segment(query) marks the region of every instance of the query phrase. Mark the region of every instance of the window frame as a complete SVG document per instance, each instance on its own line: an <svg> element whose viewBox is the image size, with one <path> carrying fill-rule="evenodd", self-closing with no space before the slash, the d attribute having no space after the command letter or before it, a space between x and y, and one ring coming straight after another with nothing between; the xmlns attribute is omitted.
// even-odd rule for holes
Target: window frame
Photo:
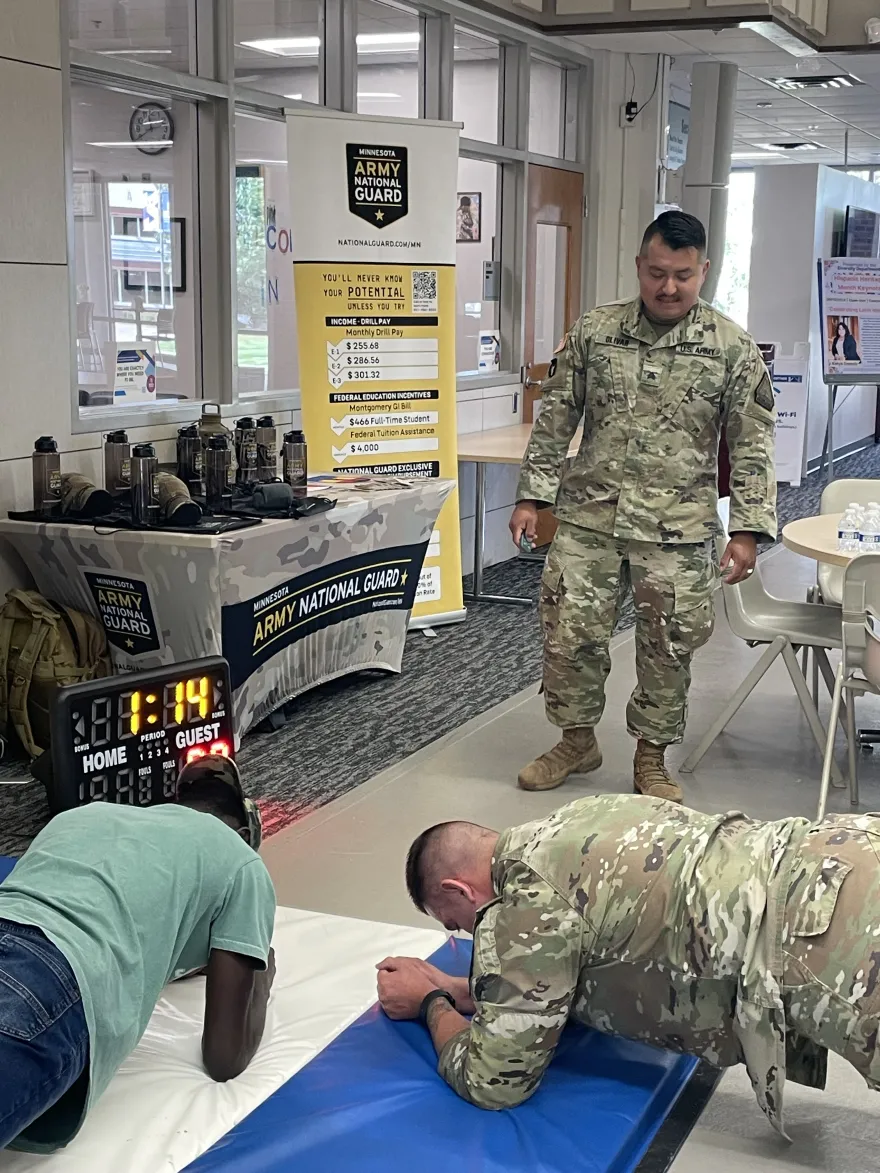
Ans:
<svg viewBox="0 0 880 1173"><path fill-rule="evenodd" d="M204 402L219 402L225 411L255 413L297 411L301 392L240 397L237 392L236 252L234 210L236 168L234 130L236 109L283 122L286 108L328 108L357 113L357 0L323 0L320 9L321 45L318 62L321 103L297 102L235 82L233 0L189 0L193 17L192 72L185 74L153 64L63 45L62 65L65 77L65 156L67 180L71 323L75 321L76 274L73 262L73 151L69 95L71 82L84 81L111 88L120 85L195 103L197 128L193 165L196 204L194 238L199 243L193 280L200 280L195 398L182 404L129 409L81 409L78 402L78 376L74 336L71 340L71 425L74 436L95 433L112 428L167 428L192 419L194 408ZM407 4L420 16L419 72L420 118L452 121L455 25L493 38L499 43L498 142L460 139L460 155L501 165L500 227L502 283L499 316L504 370L488 375L468 375L457 378L458 390L510 385L521 382L524 323L525 227L528 166L539 165L580 172L588 192L589 118L593 73L590 53L452 0L429 0ZM564 70L560 156L544 156L529 151L529 77L532 56L554 62Z"/></svg>

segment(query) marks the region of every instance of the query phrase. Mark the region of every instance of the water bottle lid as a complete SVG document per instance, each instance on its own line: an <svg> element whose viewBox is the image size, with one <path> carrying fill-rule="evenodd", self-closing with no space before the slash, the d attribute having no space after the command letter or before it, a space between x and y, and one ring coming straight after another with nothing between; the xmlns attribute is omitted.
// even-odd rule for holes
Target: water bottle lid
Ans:
<svg viewBox="0 0 880 1173"><path fill-rule="evenodd" d="M46 453L53 453L57 452L57 444L53 437L49 436L40 436L35 442L34 448L35 452Z"/></svg>
<svg viewBox="0 0 880 1173"><path fill-rule="evenodd" d="M207 402L202 404L202 416L215 416L219 417L221 414L221 409L219 404Z"/></svg>
<svg viewBox="0 0 880 1173"><path fill-rule="evenodd" d="M256 425L259 428L274 428L275 425L273 417L269 415L258 417Z"/></svg>
<svg viewBox="0 0 880 1173"><path fill-rule="evenodd" d="M253 417L243 417L236 421L236 427L243 429L253 429L255 425Z"/></svg>
<svg viewBox="0 0 880 1173"><path fill-rule="evenodd" d="M133 449L132 454L135 458L154 458L156 454L153 444L149 443L144 443L136 445Z"/></svg>
<svg viewBox="0 0 880 1173"><path fill-rule="evenodd" d="M208 447L215 450L228 450L228 441L226 435L222 434L215 434L210 437L208 443Z"/></svg>
<svg viewBox="0 0 880 1173"><path fill-rule="evenodd" d="M184 438L188 438L199 439L198 425L194 423L179 428L178 433L179 437Z"/></svg>
<svg viewBox="0 0 880 1173"><path fill-rule="evenodd" d="M123 430L117 430L109 433L106 438L106 443L120 444L124 444L128 443L128 438L127 433Z"/></svg>
<svg viewBox="0 0 880 1173"><path fill-rule="evenodd" d="M301 430L292 430L284 435L285 442L294 443L305 443L305 433Z"/></svg>

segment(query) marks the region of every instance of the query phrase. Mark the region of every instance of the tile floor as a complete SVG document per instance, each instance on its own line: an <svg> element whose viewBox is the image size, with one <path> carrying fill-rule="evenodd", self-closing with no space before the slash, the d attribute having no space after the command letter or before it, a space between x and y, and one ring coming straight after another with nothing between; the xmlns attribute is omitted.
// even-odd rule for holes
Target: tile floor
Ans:
<svg viewBox="0 0 880 1173"><path fill-rule="evenodd" d="M524 794L514 786L518 768L555 741L535 688L517 696L269 840L263 850L282 904L416 926L426 922L407 901L402 868L409 843L427 825L458 816L500 828L532 819L581 794L630 791L632 743L624 731L624 705L634 682L631 632L615 641L605 717L598 731L606 760L600 771L550 794ZM834 1063L824 1095L791 1086L787 1093L793 1145L782 1143L763 1120L742 1071L728 1072L673 1167L674 1173L700 1173L709 1167L728 1173L794 1173L863 1173L880 1169L880 1102L843 1063ZM687 800L695 808L710 811L740 809L760 819L815 812L821 763L784 668L779 660L692 776L684 777ZM759 654L731 636L722 615L712 640L695 661L688 736L671 758L681 761ZM814 565L778 547L761 561L766 586L778 596L802 599L814 575ZM880 751L861 762L863 808L880 810ZM880 704L867 697L858 704L859 725L880 725ZM830 810L843 810L848 800L843 792L832 792Z"/></svg>

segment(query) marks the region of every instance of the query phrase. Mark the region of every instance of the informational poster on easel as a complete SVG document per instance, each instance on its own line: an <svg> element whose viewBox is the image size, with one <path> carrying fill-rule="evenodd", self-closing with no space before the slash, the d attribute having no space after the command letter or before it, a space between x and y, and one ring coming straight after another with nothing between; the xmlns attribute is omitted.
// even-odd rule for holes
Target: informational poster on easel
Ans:
<svg viewBox="0 0 880 1173"><path fill-rule="evenodd" d="M820 324L823 340L823 370L826 383L847 384L872 384L880 382L880 260L848 257L819 260L819 288Z"/></svg>
<svg viewBox="0 0 880 1173"><path fill-rule="evenodd" d="M837 257L818 260L819 306L819 329L822 340L823 377L828 389L828 412L825 451L827 455L827 478L832 479L834 475L834 425L837 386L880 385L880 260L871 258Z"/></svg>
<svg viewBox="0 0 880 1173"><path fill-rule="evenodd" d="M288 112L291 218L303 422L313 471L403 478L457 478L455 323L455 227L459 129L449 124L298 112ZM412 621L420 626L463 619L458 495L454 493L445 503L432 536L417 592Z"/></svg>
<svg viewBox="0 0 880 1173"><path fill-rule="evenodd" d="M808 342L797 344L791 353L784 353L778 343L759 342L758 346L769 369L774 390L777 417L775 441L776 481L794 486L800 485L803 474L808 412L810 349Z"/></svg>

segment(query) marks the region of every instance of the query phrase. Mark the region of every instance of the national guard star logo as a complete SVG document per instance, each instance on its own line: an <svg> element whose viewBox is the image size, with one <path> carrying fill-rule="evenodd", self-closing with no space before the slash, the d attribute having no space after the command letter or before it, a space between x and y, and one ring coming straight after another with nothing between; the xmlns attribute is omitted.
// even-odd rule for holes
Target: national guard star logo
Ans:
<svg viewBox="0 0 880 1173"><path fill-rule="evenodd" d="M346 144L349 209L352 214L379 229L385 228L405 217L408 213L408 148L382 145Z"/></svg>

